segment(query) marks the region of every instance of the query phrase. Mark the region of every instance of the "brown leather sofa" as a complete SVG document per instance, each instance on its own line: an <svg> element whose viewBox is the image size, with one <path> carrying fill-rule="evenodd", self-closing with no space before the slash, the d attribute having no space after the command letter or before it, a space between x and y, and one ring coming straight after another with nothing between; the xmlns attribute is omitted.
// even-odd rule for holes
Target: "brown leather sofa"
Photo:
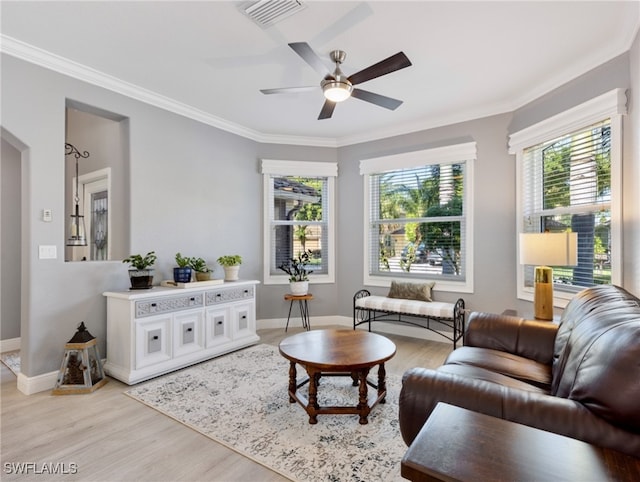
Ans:
<svg viewBox="0 0 640 482"><path fill-rule="evenodd" d="M475 312L470 315L463 346L453 351L439 369L413 368L404 373L399 405L400 432L409 446L438 402L443 402L616 450L640 458L640 300L621 288L614 286L600 286L580 291L566 307L559 324L525 319L511 316Z"/></svg>

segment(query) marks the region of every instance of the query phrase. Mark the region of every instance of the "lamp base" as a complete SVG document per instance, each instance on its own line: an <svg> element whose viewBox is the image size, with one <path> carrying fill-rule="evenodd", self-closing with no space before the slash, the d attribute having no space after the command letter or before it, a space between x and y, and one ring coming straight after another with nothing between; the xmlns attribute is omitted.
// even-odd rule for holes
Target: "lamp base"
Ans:
<svg viewBox="0 0 640 482"><path fill-rule="evenodd" d="M547 321L553 321L553 271L551 267L545 266L537 266L535 270L534 299L534 315L535 319Z"/></svg>

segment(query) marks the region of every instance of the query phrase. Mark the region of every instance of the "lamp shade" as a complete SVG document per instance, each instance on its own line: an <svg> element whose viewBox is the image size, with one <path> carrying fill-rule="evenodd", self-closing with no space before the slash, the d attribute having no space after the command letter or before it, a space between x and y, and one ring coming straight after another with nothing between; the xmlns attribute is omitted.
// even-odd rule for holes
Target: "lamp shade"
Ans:
<svg viewBox="0 0 640 482"><path fill-rule="evenodd" d="M526 265L569 266L575 266L577 263L577 233L563 232L561 233L520 233L519 244L519 254L520 264Z"/></svg>

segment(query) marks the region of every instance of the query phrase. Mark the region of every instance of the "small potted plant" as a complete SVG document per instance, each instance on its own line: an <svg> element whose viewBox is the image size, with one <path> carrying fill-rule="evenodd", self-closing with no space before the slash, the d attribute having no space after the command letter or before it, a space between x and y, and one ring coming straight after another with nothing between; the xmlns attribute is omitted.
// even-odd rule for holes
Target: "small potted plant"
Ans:
<svg viewBox="0 0 640 482"><path fill-rule="evenodd" d="M174 281L177 283L187 283L191 282L192 273L192 269L190 266L191 259L188 257L183 257L179 251L175 256L175 260L178 267L174 267L173 271Z"/></svg>
<svg viewBox="0 0 640 482"><path fill-rule="evenodd" d="M278 266L278 268L289 275L290 286L292 294L297 296L306 295L308 292L309 274L314 271L308 268L313 256L311 250L307 250L298 254L298 256L290 259Z"/></svg>
<svg viewBox="0 0 640 482"><path fill-rule="evenodd" d="M242 259L240 255L226 255L218 258L217 261L223 268L225 273L225 281L234 281L238 280L239 267L242 262Z"/></svg>
<svg viewBox="0 0 640 482"><path fill-rule="evenodd" d="M207 266L206 261L202 258L196 257L190 258L190 267L194 270L195 274L196 281L205 281L211 279L211 274L212 270Z"/></svg>
<svg viewBox="0 0 640 482"><path fill-rule="evenodd" d="M144 256L137 254L131 255L123 260L123 263L129 263L130 265L129 274L131 289L148 289L152 288L154 270L150 268L155 262L157 258L154 251L150 251Z"/></svg>

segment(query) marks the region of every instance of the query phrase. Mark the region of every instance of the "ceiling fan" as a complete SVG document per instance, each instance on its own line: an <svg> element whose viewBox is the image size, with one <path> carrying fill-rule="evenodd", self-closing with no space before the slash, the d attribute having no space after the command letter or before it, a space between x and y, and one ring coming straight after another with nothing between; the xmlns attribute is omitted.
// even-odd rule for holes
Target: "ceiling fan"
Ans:
<svg viewBox="0 0 640 482"><path fill-rule="evenodd" d="M337 103L352 97L389 109L394 110L402 104L401 100L392 98L354 87L356 85L413 65L402 51L347 77L340 69L340 64L346 59L346 52L339 50L335 50L330 53L331 60L335 63L336 67L333 73L328 72L321 59L306 42L298 42L288 44L303 60L323 76L320 86L326 99L319 115L318 120L326 119L331 117ZM268 89L261 89L262 94L276 94L302 92L317 89L317 86L305 86L303 87L295 87Z"/></svg>

